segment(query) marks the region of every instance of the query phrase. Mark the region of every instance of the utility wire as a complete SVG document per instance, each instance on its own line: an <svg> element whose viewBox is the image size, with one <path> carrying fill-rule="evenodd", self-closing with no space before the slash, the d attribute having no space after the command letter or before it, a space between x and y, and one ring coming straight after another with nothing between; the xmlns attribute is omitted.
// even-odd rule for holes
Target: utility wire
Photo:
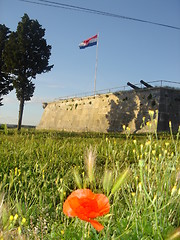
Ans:
<svg viewBox="0 0 180 240"><path fill-rule="evenodd" d="M31 3L35 4L42 5L50 7L54 7L59 8L71 10L85 12L93 14L96 14L111 17L122 19L123 19L145 23L156 25L164 27L172 28L173 29L180 30L180 27L172 26L173 25L164 24L156 22L146 20L124 16L121 15L108 12L101 11L93 9L82 7L77 6L68 4L61 3L53 1L43 0L34 1L30 0L19 0L19 1Z"/></svg>

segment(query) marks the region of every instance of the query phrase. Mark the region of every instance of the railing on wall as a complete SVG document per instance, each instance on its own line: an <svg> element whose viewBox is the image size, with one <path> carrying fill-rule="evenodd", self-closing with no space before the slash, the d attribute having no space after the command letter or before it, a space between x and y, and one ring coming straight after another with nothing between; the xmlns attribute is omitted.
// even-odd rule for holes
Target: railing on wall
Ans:
<svg viewBox="0 0 180 240"><path fill-rule="evenodd" d="M95 93L94 91L89 92L77 93L77 94L60 97L55 99L55 101L66 99L78 98L91 96L103 94L109 93L113 93L121 91L131 90L133 89L129 87L131 86L126 85L124 86L116 87L107 89L99 90L98 89ZM177 82L165 80L154 80L156 81L145 82L149 84L150 84L154 87L166 87L180 89L180 82ZM141 89L145 89L144 85L141 83L137 83L139 84L132 84L135 86L139 87Z"/></svg>

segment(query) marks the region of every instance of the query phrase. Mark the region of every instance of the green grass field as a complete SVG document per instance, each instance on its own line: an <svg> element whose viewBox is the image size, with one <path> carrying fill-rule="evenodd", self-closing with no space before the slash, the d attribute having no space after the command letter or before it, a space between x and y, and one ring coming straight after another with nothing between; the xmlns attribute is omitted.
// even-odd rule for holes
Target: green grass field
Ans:
<svg viewBox="0 0 180 240"><path fill-rule="evenodd" d="M114 134L70 133L49 131L23 130L19 133L15 130L10 130L6 128L0 130L0 240L5 239L75 239L79 240L84 239L108 239L176 239L180 238L180 150L179 131L176 135L170 134L160 134L130 135L127 131L126 135ZM95 193L102 193L109 197L111 207L109 214L98 218L99 222L104 225L104 229L98 233L91 225L77 218L70 218L63 214L63 203L71 192L81 187L89 188ZM85 162L89 154L93 154L95 161L93 169L93 179L90 178ZM124 170L128 173L123 178Z"/></svg>

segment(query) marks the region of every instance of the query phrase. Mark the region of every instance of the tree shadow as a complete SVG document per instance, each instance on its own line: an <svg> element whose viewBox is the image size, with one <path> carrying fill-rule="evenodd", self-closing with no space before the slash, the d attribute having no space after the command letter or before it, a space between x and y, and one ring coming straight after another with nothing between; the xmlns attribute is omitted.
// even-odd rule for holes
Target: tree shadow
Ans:
<svg viewBox="0 0 180 240"><path fill-rule="evenodd" d="M109 128L106 130L109 132L122 132L123 130L123 125L128 126L130 122L134 119L135 115L134 111L132 110L136 105L136 104L132 96L133 95L134 97L133 91L130 91L126 92L117 92L113 94L117 97L117 100L116 101L112 99L111 98L110 106L110 110L107 114L106 117L108 121L109 125Z"/></svg>
<svg viewBox="0 0 180 240"><path fill-rule="evenodd" d="M135 90L129 90L131 91L117 92L112 94L115 95L115 100L111 99L110 106L110 110L107 114L106 117L108 121L109 125L108 132L120 132L124 131L123 126L123 125L128 126L129 126L132 133L136 133L137 131L141 130L142 123L143 121L143 117L145 117L147 122L150 119L148 111L150 109L156 111L158 106L156 103L156 98L155 94L154 97L149 91Z"/></svg>

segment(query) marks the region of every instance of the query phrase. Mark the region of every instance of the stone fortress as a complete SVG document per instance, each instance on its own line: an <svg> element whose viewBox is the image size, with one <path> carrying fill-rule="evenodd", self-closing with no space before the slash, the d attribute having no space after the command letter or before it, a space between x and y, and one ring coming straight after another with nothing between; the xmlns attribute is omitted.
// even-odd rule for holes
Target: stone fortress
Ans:
<svg viewBox="0 0 180 240"><path fill-rule="evenodd" d="M171 120L172 130L177 133L180 123L180 89L178 89L167 87L153 87L141 79L141 83L146 87L142 88L139 88L129 82L128 85L133 89L129 90L119 91L112 93L98 94L91 96L82 97L77 97L59 100L47 103L44 103L44 111L40 122L36 129L48 129L72 132L124 132L128 130L132 133L137 133L157 131L157 132L164 131L169 131L169 123Z"/></svg>

